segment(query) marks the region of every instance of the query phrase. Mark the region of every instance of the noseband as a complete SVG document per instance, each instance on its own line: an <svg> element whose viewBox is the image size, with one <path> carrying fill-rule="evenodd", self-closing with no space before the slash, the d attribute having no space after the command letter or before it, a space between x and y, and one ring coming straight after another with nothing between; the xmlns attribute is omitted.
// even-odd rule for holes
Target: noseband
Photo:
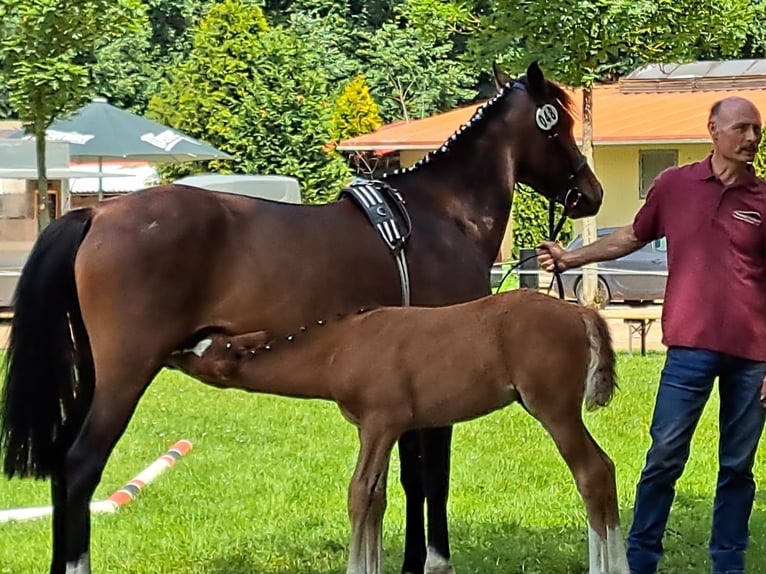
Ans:
<svg viewBox="0 0 766 574"><path fill-rule="evenodd" d="M582 193L577 183L577 177L587 166L587 159L583 154L579 154L578 160L568 178L568 185L566 189L559 193L553 201L561 203L566 209L572 209L577 206L582 197ZM548 136L549 139L554 139L558 137L558 133Z"/></svg>

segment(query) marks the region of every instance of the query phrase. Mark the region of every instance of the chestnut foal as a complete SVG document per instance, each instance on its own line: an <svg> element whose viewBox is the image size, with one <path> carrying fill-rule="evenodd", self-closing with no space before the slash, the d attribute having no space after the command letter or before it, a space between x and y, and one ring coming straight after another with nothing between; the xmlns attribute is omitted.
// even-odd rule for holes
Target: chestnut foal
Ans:
<svg viewBox="0 0 766 574"><path fill-rule="evenodd" d="M574 477L588 513L590 574L625 574L629 573L619 522L613 463L585 428L581 416L582 404L589 410L609 403L615 387L615 359L607 325L598 312L523 289L447 307L384 307L301 328L298 333L277 339L262 331L236 336L209 334L192 349L175 352L169 364L207 383L295 397L327 399L337 402L344 416L358 428L361 445L348 499L352 531L347 574L381 574L382 521L386 503L386 479L390 453L398 437L406 430L444 426L482 416L517 401L547 428Z"/></svg>

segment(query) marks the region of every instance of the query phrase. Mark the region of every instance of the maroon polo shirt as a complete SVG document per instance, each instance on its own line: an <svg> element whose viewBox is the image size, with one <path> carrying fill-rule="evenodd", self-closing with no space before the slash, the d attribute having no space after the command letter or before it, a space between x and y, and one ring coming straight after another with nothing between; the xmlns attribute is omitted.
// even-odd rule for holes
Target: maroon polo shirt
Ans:
<svg viewBox="0 0 766 574"><path fill-rule="evenodd" d="M668 278L662 315L663 343L667 346L695 347L766 362L766 183L754 176L745 184L726 187L713 173L710 155L704 161L666 170L658 176L648 194L645 203L636 215L633 224L635 236L645 243L666 235L668 250Z"/></svg>

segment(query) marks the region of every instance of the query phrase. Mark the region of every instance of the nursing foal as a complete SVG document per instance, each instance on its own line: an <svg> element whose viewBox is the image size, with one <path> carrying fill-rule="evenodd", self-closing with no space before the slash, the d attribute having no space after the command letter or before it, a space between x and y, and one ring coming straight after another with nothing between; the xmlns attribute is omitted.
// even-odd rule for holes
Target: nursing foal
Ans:
<svg viewBox="0 0 766 574"><path fill-rule="evenodd" d="M347 574L381 574L382 521L386 503L386 479L390 452L398 437L407 430L443 426L479 417L517 401L548 430L569 467L586 506L589 525L589 573L594 574L624 574L629 573L620 529L613 464L584 426L581 415L583 402L588 410L609 403L615 387L615 360L608 328L597 312L529 290L519 290L447 307L384 307L301 327L295 334L277 339L262 331L236 336L209 334L192 349L173 354L170 364L207 383L295 397L335 400L346 418L358 427L361 444L356 469L349 488L349 511L352 531Z"/></svg>

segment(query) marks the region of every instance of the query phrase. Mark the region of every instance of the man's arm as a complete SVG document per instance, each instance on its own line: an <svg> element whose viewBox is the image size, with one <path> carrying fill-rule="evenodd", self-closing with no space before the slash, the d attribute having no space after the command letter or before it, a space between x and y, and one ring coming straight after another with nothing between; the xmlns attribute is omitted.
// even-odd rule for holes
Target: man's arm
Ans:
<svg viewBox="0 0 766 574"><path fill-rule="evenodd" d="M568 252L555 242L544 241L538 247L538 261L541 267L547 271L553 271L555 266L561 271L581 266L590 263L616 259L639 249L648 243L638 239L635 235L632 224L620 228L614 232L590 244Z"/></svg>

